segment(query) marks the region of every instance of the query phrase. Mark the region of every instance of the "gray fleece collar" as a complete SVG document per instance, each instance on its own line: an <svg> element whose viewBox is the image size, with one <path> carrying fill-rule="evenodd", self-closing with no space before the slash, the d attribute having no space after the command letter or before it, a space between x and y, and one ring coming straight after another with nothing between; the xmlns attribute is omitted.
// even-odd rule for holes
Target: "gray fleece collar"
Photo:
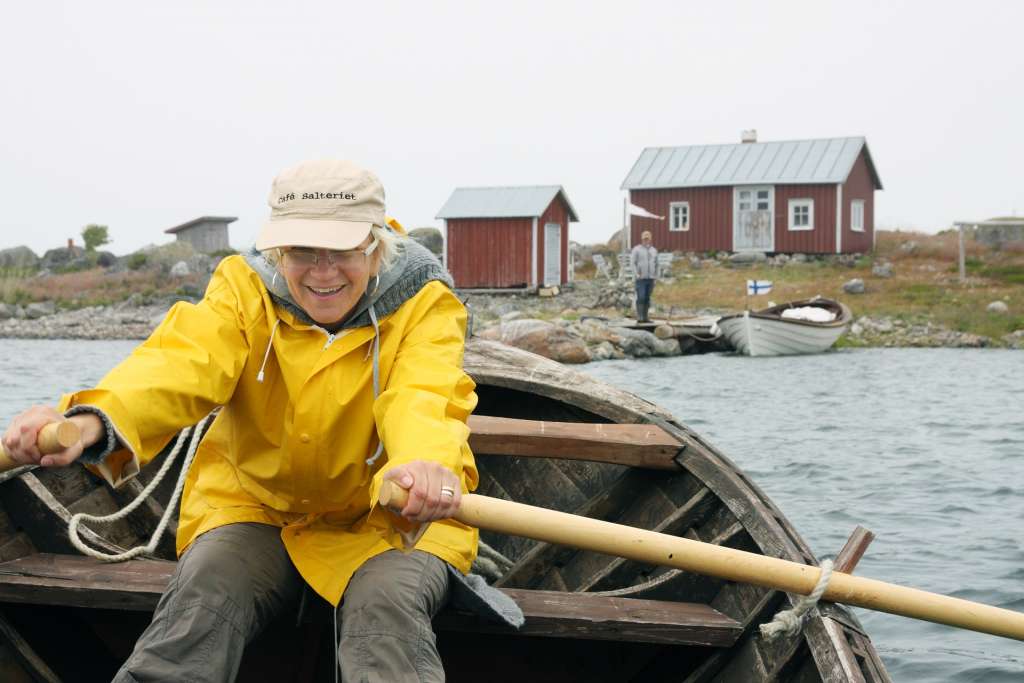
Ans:
<svg viewBox="0 0 1024 683"><path fill-rule="evenodd" d="M382 318L397 310L403 303L414 296L429 282L436 280L453 289L453 281L432 253L414 240L406 237L398 240L398 257L389 269L381 272L375 287L375 278L371 278L368 289L357 303L351 315L340 325L329 331L336 332L341 329L350 329L372 325L368 309L373 306L377 317ZM293 300L283 276L258 252L254 250L245 255L246 262L260 277L275 303L284 307L306 324L322 326L317 323Z"/></svg>

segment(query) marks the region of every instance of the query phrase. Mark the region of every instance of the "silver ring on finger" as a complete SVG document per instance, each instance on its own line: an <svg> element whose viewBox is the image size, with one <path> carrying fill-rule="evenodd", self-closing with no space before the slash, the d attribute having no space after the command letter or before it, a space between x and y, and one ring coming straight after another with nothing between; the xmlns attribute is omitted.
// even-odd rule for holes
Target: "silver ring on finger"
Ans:
<svg viewBox="0 0 1024 683"><path fill-rule="evenodd" d="M454 488L446 486L442 486L440 490L440 495L444 497L450 498L454 498Z"/></svg>

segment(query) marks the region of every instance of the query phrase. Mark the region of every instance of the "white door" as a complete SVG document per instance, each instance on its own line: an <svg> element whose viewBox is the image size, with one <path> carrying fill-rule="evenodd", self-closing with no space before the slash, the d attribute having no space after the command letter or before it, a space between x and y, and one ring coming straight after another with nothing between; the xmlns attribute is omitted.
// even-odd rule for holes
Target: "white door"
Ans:
<svg viewBox="0 0 1024 683"><path fill-rule="evenodd" d="M743 186L734 188L734 222L733 251L753 251L770 252L774 251L774 189L770 186Z"/></svg>
<svg viewBox="0 0 1024 683"><path fill-rule="evenodd" d="M544 286L561 285L561 225L557 223L545 223L544 252Z"/></svg>

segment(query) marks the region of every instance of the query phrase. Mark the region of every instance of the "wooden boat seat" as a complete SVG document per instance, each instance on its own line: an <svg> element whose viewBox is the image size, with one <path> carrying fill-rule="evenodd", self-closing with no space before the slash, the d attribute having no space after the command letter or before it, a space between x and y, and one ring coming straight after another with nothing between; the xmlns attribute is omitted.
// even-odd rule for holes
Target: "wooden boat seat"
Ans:
<svg viewBox="0 0 1024 683"><path fill-rule="evenodd" d="M598 594L512 589L503 589L522 609L526 618L524 626L519 630L485 622L475 615L449 609L436 618L436 627L441 630L488 632L515 635L555 637L728 647L742 634L742 625L707 605L603 596ZM161 560L139 560L110 564L82 556L39 553L0 564L0 603L22 603L120 610L153 611L172 574L175 562Z"/></svg>
<svg viewBox="0 0 1024 683"><path fill-rule="evenodd" d="M470 415L468 423L471 430L469 444L475 453L493 455L558 458L602 462L641 468L678 471L681 466L674 460L684 446L679 441L659 426L652 424L578 423L519 419L479 415Z"/></svg>

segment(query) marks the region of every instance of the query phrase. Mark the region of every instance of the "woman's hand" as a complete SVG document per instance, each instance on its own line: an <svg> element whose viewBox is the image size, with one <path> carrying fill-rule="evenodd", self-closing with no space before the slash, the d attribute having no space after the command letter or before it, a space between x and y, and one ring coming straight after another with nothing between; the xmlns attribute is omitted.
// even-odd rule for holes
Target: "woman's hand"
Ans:
<svg viewBox="0 0 1024 683"><path fill-rule="evenodd" d="M402 516L412 521L427 522L451 517L459 506L461 498L461 481L452 471L437 462L422 460L417 460L394 467L387 471L383 478L394 482L410 492L408 502L401 512Z"/></svg>
<svg viewBox="0 0 1024 683"><path fill-rule="evenodd" d="M47 424L64 421L64 416L51 406L36 405L16 416L2 436L2 442L4 449L10 458L25 465L37 464L47 467L69 465L81 455L85 447L95 442L102 431L102 422L98 416L91 414L80 414L68 419L76 422L82 431L82 437L78 442L62 451L45 455L40 452L37 446L38 432Z"/></svg>

